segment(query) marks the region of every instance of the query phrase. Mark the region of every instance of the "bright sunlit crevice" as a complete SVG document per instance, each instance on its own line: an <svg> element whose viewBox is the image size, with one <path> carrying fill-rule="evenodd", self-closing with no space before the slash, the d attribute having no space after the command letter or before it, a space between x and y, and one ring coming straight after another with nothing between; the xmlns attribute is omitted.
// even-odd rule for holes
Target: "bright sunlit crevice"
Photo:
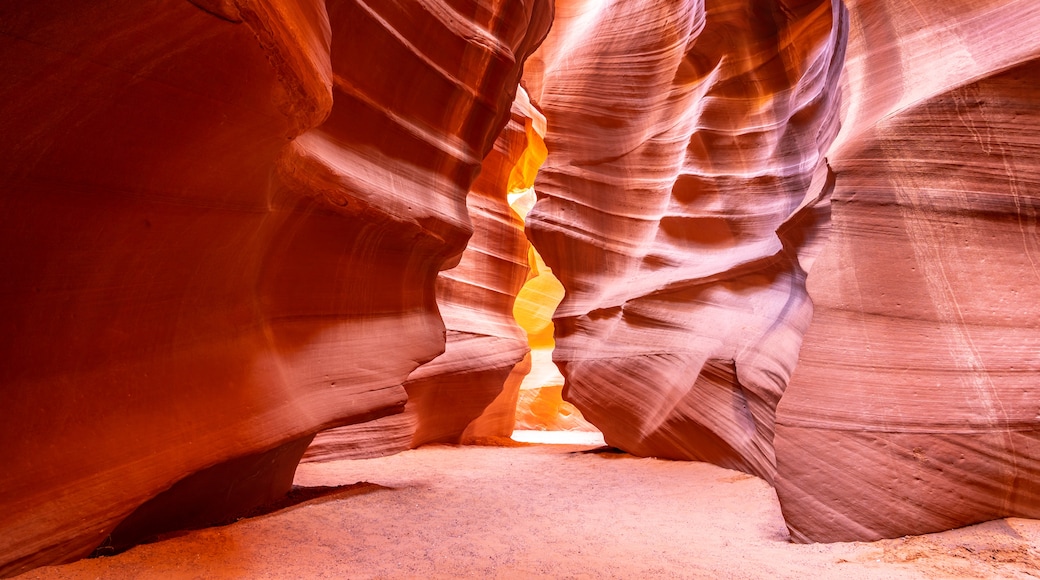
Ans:
<svg viewBox="0 0 1040 580"><path fill-rule="evenodd" d="M553 315L564 296L564 288L534 247L530 246L528 255L529 269L528 279L516 297L513 312L516 321L526 333L531 351L531 368L518 389L514 440L529 442L555 442L530 432L585 432L584 439L589 439L589 434L601 437L595 427L588 423L574 406L562 399L564 378L552 360L554 326L552 320ZM527 147L510 174L508 199L510 206L520 219L524 220L535 205L536 197L533 187L535 178L548 154L543 138L546 130L545 120L532 105L530 109L532 118L526 124Z"/></svg>

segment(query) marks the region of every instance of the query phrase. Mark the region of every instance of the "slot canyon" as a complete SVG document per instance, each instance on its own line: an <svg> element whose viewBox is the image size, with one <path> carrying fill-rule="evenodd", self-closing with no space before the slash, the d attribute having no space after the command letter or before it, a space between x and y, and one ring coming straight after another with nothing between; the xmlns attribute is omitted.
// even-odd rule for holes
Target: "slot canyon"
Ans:
<svg viewBox="0 0 1040 580"><path fill-rule="evenodd" d="M47 578L814 578L1040 578L1040 3L1025 0L37 0L0 3L0 577ZM582 436L565 445L521 443L517 428Z"/></svg>

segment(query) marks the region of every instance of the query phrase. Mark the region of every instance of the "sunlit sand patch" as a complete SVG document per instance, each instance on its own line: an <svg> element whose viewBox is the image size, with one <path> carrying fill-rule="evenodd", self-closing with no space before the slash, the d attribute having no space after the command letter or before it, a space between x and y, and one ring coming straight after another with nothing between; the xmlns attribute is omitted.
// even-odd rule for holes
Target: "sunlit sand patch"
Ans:
<svg viewBox="0 0 1040 580"><path fill-rule="evenodd" d="M550 431L528 430L518 430L513 432L512 439L519 442L544 444L589 445L604 446L605 442L602 433L585 431Z"/></svg>

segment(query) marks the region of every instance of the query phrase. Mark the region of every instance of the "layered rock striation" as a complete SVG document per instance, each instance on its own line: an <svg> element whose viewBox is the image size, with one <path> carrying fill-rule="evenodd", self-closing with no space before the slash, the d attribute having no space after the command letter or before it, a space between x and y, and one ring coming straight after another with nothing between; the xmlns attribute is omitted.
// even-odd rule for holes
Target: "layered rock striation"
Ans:
<svg viewBox="0 0 1040 580"><path fill-rule="evenodd" d="M777 413L777 492L793 537L802 541L869 540L938 531L1005 516L1040 517L1040 170L1040 101L1040 12L1030 3L983 2L954 6L931 2L911 8L900 2L850 2L852 25L843 91L846 104L842 132L829 156L836 175L831 236L807 279L816 312L804 340L798 365Z"/></svg>
<svg viewBox="0 0 1040 580"><path fill-rule="evenodd" d="M869 540L942 530L1005 516L1038 517L1040 482L1036 385L1040 371L1037 299L1038 229L1036 103L1039 11L1025 2L939 3L849 2L746 3L708 1L703 4L561 2L556 25L525 76L547 115L549 158L536 186L541 199L530 218L530 236L568 290L557 316L557 360L567 378L565 393L614 445L638 454L712 461L773 480L793 538L799 541Z"/></svg>
<svg viewBox="0 0 1040 580"><path fill-rule="evenodd" d="M843 64L847 16L837 2L770 3L710 1L702 2L560 2L551 34L531 62L525 80L547 116L549 157L535 185L540 198L529 219L529 235L567 291L556 315L556 360L566 378L565 397L602 430L608 443L640 455L705 460L774 479L772 439L775 408L797 359L800 337L809 322L811 307L804 288L804 271L826 219L826 208L816 207L830 185L823 154L838 130L837 81Z"/></svg>
<svg viewBox="0 0 1040 580"><path fill-rule="evenodd" d="M710 461L773 481L795 541L868 540L941 530L1005 516L1040 517L1040 197L1039 146L1040 12L1031 0L908 3L892 0L558 0L538 0L152 0L148 2L43 0L0 8L0 265L0 576L122 547L166 531L233 519L283 495L315 433L326 431L311 458L391 452L431 441L459 441L509 432L529 342L543 353L552 343L545 307L560 289L531 285L542 296L518 308L528 336L513 321L514 299L528 275L529 248L506 195L529 185L548 149L526 231L567 292L555 316L555 357L567 381L562 393L617 447L641 455Z"/></svg>
<svg viewBox="0 0 1040 580"><path fill-rule="evenodd" d="M467 197L468 214L475 230L457 266L440 273L436 284L436 300L446 328L445 353L412 371L404 385L409 400L403 413L362 424L345 426L320 433L305 454L305 462L383 456L431 442L458 443L471 437L509 436L512 431L512 411L516 406L516 388L530 366L524 363L529 350L526 335L513 316L514 301L528 277L529 243L524 233L522 219L510 206L509 193L530 188L546 153L543 142L544 118L530 102L524 89L519 87L510 118L482 163L482 168ZM501 396L500 411L471 426Z"/></svg>
<svg viewBox="0 0 1040 580"><path fill-rule="evenodd" d="M52 0L0 8L0 128L6 136L0 161L0 260L6 271L0 282L0 460L0 575L81 557L103 543L116 548L171 528L201 525L237 516L286 492L301 454L317 431L400 412L408 398L402 384L416 367L443 352L445 330L434 301L437 272L458 262L471 231L465 196L509 115L524 60L546 33L552 16L549 2L399 2L224 0L83 3Z"/></svg>

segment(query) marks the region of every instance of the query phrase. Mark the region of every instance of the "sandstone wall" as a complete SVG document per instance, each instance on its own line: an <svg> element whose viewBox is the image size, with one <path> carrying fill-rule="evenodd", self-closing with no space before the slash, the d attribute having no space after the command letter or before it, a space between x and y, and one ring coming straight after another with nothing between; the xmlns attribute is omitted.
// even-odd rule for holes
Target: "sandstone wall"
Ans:
<svg viewBox="0 0 1040 580"><path fill-rule="evenodd" d="M805 541L867 540L938 531L1005 516L1040 517L1040 187L1038 132L1040 125L1040 10L1031 2L940 3L849 2L852 18L848 60L842 89L845 106L842 132L828 157L837 177L833 199L833 231L807 282L816 309L795 371L777 415L777 492L794 538Z"/></svg>
<svg viewBox="0 0 1040 580"><path fill-rule="evenodd" d="M511 109L511 118L498 137L467 197L468 214L475 230L457 266L439 274L436 286L437 304L447 330L445 352L412 372L404 384L409 399L403 413L363 424L346 426L319 433L303 460L316 461L380 456L432 442L459 443L469 428L470 437L509 436L512 431L512 411L516 406L516 388L529 366L522 364L529 350L526 335L513 317L513 302L528 277L529 244L523 230L523 219L509 206L509 193L530 188L546 153L542 140L544 120L521 87ZM501 397L498 411L478 425L469 425L482 416L486 408Z"/></svg>
<svg viewBox="0 0 1040 580"><path fill-rule="evenodd" d="M798 254L810 259L827 211L813 206L830 185L823 155L837 131L837 81L843 63L847 17L841 5L827 1L788 5L757 2L558 2L555 26L528 68L525 80L547 116L549 157L535 185L540 198L529 218L529 236L567 290L556 316L556 359L567 380L564 396L603 432L608 443L640 455L706 460L773 479L775 467L772 442L775 409L796 361L801 335L812 316Z"/></svg>
<svg viewBox="0 0 1040 580"><path fill-rule="evenodd" d="M525 75L548 120L549 157L536 186L540 198L529 224L532 240L565 285L568 294L557 315L557 359L567 379L566 396L603 431L608 442L636 454L711 461L773 480L794 539L801 541L867 540L940 530L1011 515L1038 517L1040 482L1036 385L1040 370L1038 284L1036 102L1039 10L1026 2L848 2L739 2L559 2L556 25Z"/></svg>
<svg viewBox="0 0 1040 580"><path fill-rule="evenodd" d="M508 116L524 59L543 37L551 21L551 4L546 1L378 3L348 1L180 0L74 2L45 0L0 6L0 130L5 135L0 164L0 385L0 575L83 556L104 542L118 546L169 528L199 525L239 515L287 491L295 466L314 432L400 412L407 401L403 383L415 368L443 352L445 330L434 301L437 271L457 264L471 231L465 196Z"/></svg>
<svg viewBox="0 0 1040 580"><path fill-rule="evenodd" d="M1011 515L1040 518L1040 240L1039 149L1040 10L1032 0L948 2L885 0L558 0L538 0L155 0L41 1L0 6L0 343L0 576L83 556L101 544L117 549L163 531L231 519L284 494L314 434L328 432L310 456L391 452L430 441L454 441L507 432L528 345L509 313L527 267L527 246L504 196L535 178L540 118L517 88L520 78L545 117L546 162L526 232L567 291L556 317L555 356L567 381L562 393L618 447L642 455L710 461L773 481L795 541L869 540L944 529Z"/></svg>

